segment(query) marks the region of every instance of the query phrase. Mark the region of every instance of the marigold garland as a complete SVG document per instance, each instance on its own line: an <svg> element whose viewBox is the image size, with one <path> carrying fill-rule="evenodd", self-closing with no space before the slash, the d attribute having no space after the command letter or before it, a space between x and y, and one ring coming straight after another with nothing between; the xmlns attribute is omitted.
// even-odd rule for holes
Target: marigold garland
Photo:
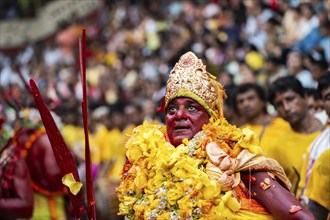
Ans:
<svg viewBox="0 0 330 220"><path fill-rule="evenodd" d="M215 142L228 154L238 154L244 147L255 153L260 153L260 148L258 145L257 138L248 129L244 130L237 129L236 126L230 125L224 118L216 120L211 119L209 124L203 126L203 131L197 133L193 139L189 141L185 139L182 144L175 148L175 147L165 140L165 135L166 131L165 127L157 124L152 124L146 121L135 129L133 134L126 144L127 156L130 163L132 163L131 168L125 173L123 173L123 180L117 190L118 197L120 201L119 214L124 215L129 219L141 218L146 219L215 219L220 217L225 205L231 210L236 212L239 208L239 205L235 198L231 195L232 191L222 192L220 183L209 177L205 171L206 165L209 161L205 152L205 145L212 141Z"/></svg>

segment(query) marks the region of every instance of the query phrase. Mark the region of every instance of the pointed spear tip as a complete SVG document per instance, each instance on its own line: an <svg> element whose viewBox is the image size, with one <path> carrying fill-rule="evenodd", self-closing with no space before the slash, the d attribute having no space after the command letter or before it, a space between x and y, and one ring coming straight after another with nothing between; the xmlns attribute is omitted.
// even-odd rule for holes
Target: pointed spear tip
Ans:
<svg viewBox="0 0 330 220"><path fill-rule="evenodd" d="M34 80L32 79L29 80L30 85L35 84Z"/></svg>
<svg viewBox="0 0 330 220"><path fill-rule="evenodd" d="M32 79L29 80L30 85L30 89L33 95L34 96L38 96L39 94L38 88L34 80Z"/></svg>

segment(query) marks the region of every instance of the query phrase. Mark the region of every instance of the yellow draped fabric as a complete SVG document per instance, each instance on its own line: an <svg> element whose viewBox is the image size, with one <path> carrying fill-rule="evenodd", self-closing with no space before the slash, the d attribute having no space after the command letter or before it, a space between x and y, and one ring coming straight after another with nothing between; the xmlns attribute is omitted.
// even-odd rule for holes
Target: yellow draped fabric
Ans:
<svg viewBox="0 0 330 220"><path fill-rule="evenodd" d="M306 192L306 196L311 199L317 202L321 205L329 210L330 210L330 149L329 149L325 151L324 151L319 158L315 163L312 169L311 175L307 185Z"/></svg>

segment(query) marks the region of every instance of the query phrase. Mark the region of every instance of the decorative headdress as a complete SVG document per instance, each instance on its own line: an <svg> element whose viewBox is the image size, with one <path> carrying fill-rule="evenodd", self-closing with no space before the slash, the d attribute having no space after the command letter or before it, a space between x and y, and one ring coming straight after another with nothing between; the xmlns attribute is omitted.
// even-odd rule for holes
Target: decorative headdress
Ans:
<svg viewBox="0 0 330 220"><path fill-rule="evenodd" d="M206 67L203 63L201 59L198 59L196 55L192 52L188 52L181 56L178 62L170 72L169 79L166 86L165 101L165 109L173 98L183 97L187 97L193 99L203 106L210 116L216 119L223 117L223 100L226 96L222 86L216 79L216 77L206 71Z"/></svg>

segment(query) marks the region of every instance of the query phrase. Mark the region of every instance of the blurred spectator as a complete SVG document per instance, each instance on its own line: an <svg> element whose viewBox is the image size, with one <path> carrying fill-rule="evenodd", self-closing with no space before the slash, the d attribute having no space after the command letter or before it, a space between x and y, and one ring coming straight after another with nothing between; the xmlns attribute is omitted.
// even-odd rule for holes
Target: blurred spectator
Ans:
<svg viewBox="0 0 330 220"><path fill-rule="evenodd" d="M300 81L293 76L286 76L278 79L270 85L268 90L269 100L275 108L278 115L290 124L290 128L285 131L284 135L278 136L276 140L279 144L275 147L269 148L264 148L265 155L275 159L281 164L293 185L294 185L294 191L292 192L299 194L302 188L297 186L301 177L303 178L304 173L301 173L302 165L302 157L310 144L320 132L323 126L321 122L312 116L308 111L307 103L305 94L305 90Z"/></svg>
<svg viewBox="0 0 330 220"><path fill-rule="evenodd" d="M287 56L286 63L287 68L288 70L288 74L295 77L296 78L301 82L304 87L309 88L315 88L317 84L316 81L314 81L312 76L309 70L304 67L304 62L303 55L300 51L296 50L291 50Z"/></svg>
<svg viewBox="0 0 330 220"><path fill-rule="evenodd" d="M305 178L302 178L301 183L304 189L301 196L305 203L307 203L307 207L314 215L318 219L326 219L329 217L329 213L330 209L329 204L330 181L329 168L329 159L330 155L329 140L330 131L329 120L326 127L323 130L321 134L315 138L306 154L303 170L301 171L305 174ZM321 95L325 106L326 112L330 117L330 73L328 70L321 78L319 81L318 91Z"/></svg>
<svg viewBox="0 0 330 220"><path fill-rule="evenodd" d="M257 81L257 75L256 71L254 71L252 67L249 66L246 62L242 61L241 63L240 61L239 68L240 73L239 77L235 83L239 85L239 84L248 83L256 83Z"/></svg>
<svg viewBox="0 0 330 220"><path fill-rule="evenodd" d="M265 4L264 5L262 1L244 1L245 5L247 9L247 20L243 30L244 38L251 44L255 45L258 50L262 52L263 52L266 39L266 34L261 28L267 21L269 19L274 15L273 11L267 8Z"/></svg>
<svg viewBox="0 0 330 220"><path fill-rule="evenodd" d="M234 104L234 97L233 97L236 86L233 84L226 84L228 85L224 85L224 87L227 97L224 101L223 110L224 116L229 123L238 127L245 123L244 118L235 111Z"/></svg>
<svg viewBox="0 0 330 220"><path fill-rule="evenodd" d="M223 72L221 72L218 76L218 81L224 86L229 86L234 84L234 76L232 74L225 71Z"/></svg>
<svg viewBox="0 0 330 220"><path fill-rule="evenodd" d="M315 13L313 6L311 3L300 3L299 7L299 11L301 15L301 24L299 32L301 33L301 37L303 38L314 28L319 26L319 20Z"/></svg>
<svg viewBox="0 0 330 220"><path fill-rule="evenodd" d="M323 102L320 94L317 89L311 88L306 88L306 96L308 109L310 114L312 115L322 122L325 126L328 120L328 117L325 111Z"/></svg>
<svg viewBox="0 0 330 220"><path fill-rule="evenodd" d="M306 36L300 40L296 42L293 46L293 48L297 49L303 52L303 53L307 53L311 51L314 48L319 46L320 44L324 46L322 40L325 38L329 39L329 27L330 23L328 19L326 21L322 21L319 26L317 26L310 30ZM328 41L329 40L325 41L328 42Z"/></svg>
<svg viewBox="0 0 330 220"><path fill-rule="evenodd" d="M281 28L280 23L277 17L273 16L274 17L269 18L265 24L262 27L266 34L266 39L264 43L264 49L263 53L265 57L269 56L273 56L279 58L281 57L282 53L282 49L281 40L283 33L282 26Z"/></svg>
<svg viewBox="0 0 330 220"><path fill-rule="evenodd" d="M288 48L291 48L294 44L296 42L301 39L302 39L302 35L300 31L301 27L301 23L302 18L298 8L296 7L290 7L290 6L287 1L285 1L281 4L284 9L284 13L282 21L283 31L284 29L284 34L281 41L284 46Z"/></svg>
<svg viewBox="0 0 330 220"><path fill-rule="evenodd" d="M318 112L322 111L324 109L322 100L320 95L317 89L311 88L307 89L306 88L307 103L308 109L310 114L313 115Z"/></svg>
<svg viewBox="0 0 330 220"><path fill-rule="evenodd" d="M319 80L329 67L330 67L328 63L326 62L324 54L316 51L312 51L307 55L306 59L308 60L306 62L310 71L314 80L318 82Z"/></svg>
<svg viewBox="0 0 330 220"><path fill-rule="evenodd" d="M265 85L267 86L274 82L277 79L281 77L287 76L288 74L287 70L281 62L279 58L271 56L267 58L266 61L264 72L265 76Z"/></svg>
<svg viewBox="0 0 330 220"><path fill-rule="evenodd" d="M269 114L267 108L268 103L265 90L259 85L255 83L246 83L240 85L236 88L232 98L234 103L234 109L237 114L243 119L244 123L239 127L249 127L255 132L259 139L260 145L263 149L268 148L276 148L278 144L277 139L279 136L284 135L282 132L288 130L290 127L289 123L288 123L279 117Z"/></svg>

